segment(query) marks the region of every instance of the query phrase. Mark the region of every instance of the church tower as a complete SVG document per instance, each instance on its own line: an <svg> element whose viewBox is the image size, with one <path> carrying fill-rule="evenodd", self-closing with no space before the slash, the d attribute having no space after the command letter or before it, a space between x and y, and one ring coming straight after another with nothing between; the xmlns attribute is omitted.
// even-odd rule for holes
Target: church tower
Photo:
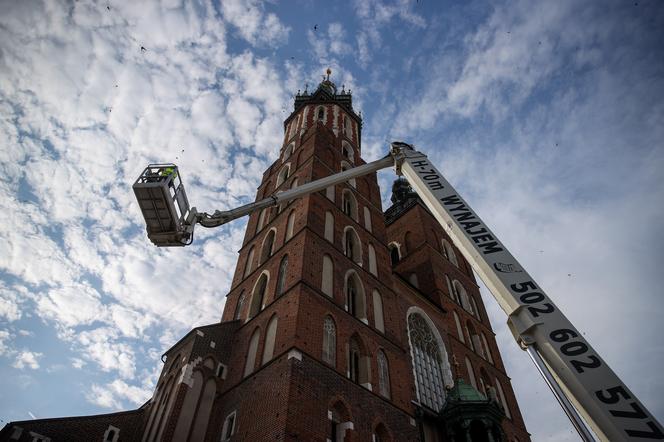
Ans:
<svg viewBox="0 0 664 442"><path fill-rule="evenodd" d="M98 416L93 428L90 418L65 418L56 426L37 421L10 423L0 436L20 428L47 436L65 433L63 427L84 429L82 441L99 433L99 440L172 441L285 441L350 442L525 441L529 439L470 266L407 183L399 178L392 187L392 206L383 213L376 173L251 214L220 323L195 328L164 354L164 366L152 398L139 410ZM328 74L315 90L296 94L293 113L284 121L284 140L277 159L264 173L255 200L363 164L361 145L362 117L353 110L351 91L338 90Z"/></svg>

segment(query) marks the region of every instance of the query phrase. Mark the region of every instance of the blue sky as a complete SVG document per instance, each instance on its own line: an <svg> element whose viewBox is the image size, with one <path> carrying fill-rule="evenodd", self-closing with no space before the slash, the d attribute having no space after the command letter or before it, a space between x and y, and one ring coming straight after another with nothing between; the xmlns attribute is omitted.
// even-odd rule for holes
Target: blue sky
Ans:
<svg viewBox="0 0 664 442"><path fill-rule="evenodd" d="M159 356L191 327L219 320L245 226L242 220L213 231L197 230L196 246L175 250L156 249L148 242L130 185L148 161L173 161L180 165L190 200L201 210L225 209L252 200L263 170L276 158L282 137L282 121L292 109L292 95L306 84L315 88L327 66L333 68L332 80L353 90L354 105L364 116L363 155L368 161L384 155L389 140L402 139L425 151L654 415L664 417L662 297L659 277L664 237L664 10L659 1L451 2L421 0L388 2L239 1L207 2L81 2L0 1L0 372L0 418L4 421L105 412L136 407L149 397L161 366ZM505 327L505 316L485 289L483 295L528 428L535 440L577 440L525 353L519 350ZM384 190L394 177L387 171L379 176Z"/></svg>

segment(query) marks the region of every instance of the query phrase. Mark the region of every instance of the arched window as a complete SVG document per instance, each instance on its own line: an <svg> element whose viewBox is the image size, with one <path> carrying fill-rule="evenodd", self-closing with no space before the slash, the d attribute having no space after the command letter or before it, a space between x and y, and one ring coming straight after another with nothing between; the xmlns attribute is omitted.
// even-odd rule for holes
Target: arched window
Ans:
<svg viewBox="0 0 664 442"><path fill-rule="evenodd" d="M347 372L349 379L371 390L370 371L370 360L365 346L358 334L354 334L349 340L348 351L348 370Z"/></svg>
<svg viewBox="0 0 664 442"><path fill-rule="evenodd" d="M371 442L389 442L391 439L387 430L385 426L381 423L376 426L373 436L373 441Z"/></svg>
<svg viewBox="0 0 664 442"><path fill-rule="evenodd" d="M455 293L457 302L459 302L464 309L472 314L473 310L467 293L465 289L459 281L455 280L452 283L452 287Z"/></svg>
<svg viewBox="0 0 664 442"><path fill-rule="evenodd" d="M290 163L289 163L284 166L283 166L278 175L275 187L277 188L282 184L289 178L290 174Z"/></svg>
<svg viewBox="0 0 664 442"><path fill-rule="evenodd" d="M235 434L236 411L234 411L228 415L224 421L222 429L222 437L221 442L226 442L230 440L231 436Z"/></svg>
<svg viewBox="0 0 664 442"><path fill-rule="evenodd" d="M387 358L382 350L379 350L377 356L377 361L379 380L379 391L382 396L389 398L390 396L390 385L389 368Z"/></svg>
<svg viewBox="0 0 664 442"><path fill-rule="evenodd" d="M257 314L263 309L264 305L264 300L268 282L269 280L269 275L267 272L263 272L260 276L255 285L252 294L250 309L248 317L249 319L253 317Z"/></svg>
<svg viewBox="0 0 664 442"><path fill-rule="evenodd" d="M474 351L483 358L486 358L484 354L483 346L481 340L473 325L470 321L468 321L466 326L469 334L471 346Z"/></svg>
<svg viewBox="0 0 664 442"><path fill-rule="evenodd" d="M243 278L247 276L251 273L254 259L254 247L252 246L249 251L247 257L243 274Z"/></svg>
<svg viewBox="0 0 664 442"><path fill-rule="evenodd" d="M341 164L341 171L343 172L351 169L353 166L346 161L342 161ZM355 178L352 178L348 180L348 183L354 188L356 188L356 182Z"/></svg>
<svg viewBox="0 0 664 442"><path fill-rule="evenodd" d="M335 366L336 364L336 327L334 321L330 316L326 316L324 320L323 329L323 337L322 360L330 365Z"/></svg>
<svg viewBox="0 0 664 442"><path fill-rule="evenodd" d="M487 339L483 332L481 334L482 343L484 344L485 353L490 363L494 364L494 362L488 343Z"/></svg>
<svg viewBox="0 0 664 442"><path fill-rule="evenodd" d="M330 420L330 431L327 439L334 442L347 441L346 432L354 427L350 419L350 414L345 406L339 400L328 411L328 416Z"/></svg>
<svg viewBox="0 0 664 442"><path fill-rule="evenodd" d="M323 258L322 281L321 286L321 291L328 296L333 297L333 262L329 255L324 255Z"/></svg>
<svg viewBox="0 0 664 442"><path fill-rule="evenodd" d="M292 154L294 150L295 145L294 141L293 143L290 143L284 150L284 152L282 162L287 160Z"/></svg>
<svg viewBox="0 0 664 442"><path fill-rule="evenodd" d="M343 117L343 121L344 135L345 135L350 138L351 136L351 125L350 120L345 114Z"/></svg>
<svg viewBox="0 0 664 442"><path fill-rule="evenodd" d="M445 375L449 370L447 363L447 356L444 348L432 331L427 321L421 313L413 312L408 315L408 330L417 394L421 403L436 411L440 411L445 397ZM450 378L447 383L452 383ZM452 376L448 373L447 378Z"/></svg>
<svg viewBox="0 0 664 442"><path fill-rule="evenodd" d="M512 418L511 414L510 409L508 406L504 392L502 386L500 382L496 377L495 379L495 385L506 416L511 419Z"/></svg>
<svg viewBox="0 0 664 442"><path fill-rule="evenodd" d="M344 230L344 254L350 259L356 263L361 266L362 265L361 246L360 242L359 237L353 228L348 225Z"/></svg>
<svg viewBox="0 0 664 442"><path fill-rule="evenodd" d="M261 256L260 260L259 265L262 265L266 260L272 256L274 246L274 242L276 234L276 229L273 228L268 232L263 241L261 252Z"/></svg>
<svg viewBox="0 0 664 442"><path fill-rule="evenodd" d="M267 214L267 208L264 208L259 214L259 216L257 224L256 233L257 233L262 230L263 226L264 227Z"/></svg>
<svg viewBox="0 0 664 442"><path fill-rule="evenodd" d="M401 257L400 249L398 244L394 242L391 242L388 247L390 252L390 256L391 262L393 266L397 264L400 261Z"/></svg>
<svg viewBox="0 0 664 442"><path fill-rule="evenodd" d="M364 221L365 229L369 231L370 232L372 232L371 214L368 207L365 206L363 209L364 211Z"/></svg>
<svg viewBox="0 0 664 442"><path fill-rule="evenodd" d="M368 254L369 268L369 272L375 276L378 276L376 258L375 250L372 244L368 244Z"/></svg>
<svg viewBox="0 0 664 442"><path fill-rule="evenodd" d="M344 141L342 141L342 155L344 159L352 163L354 163L354 150L348 142Z"/></svg>
<svg viewBox="0 0 664 442"><path fill-rule="evenodd" d="M447 284L448 290L448 295L451 299L456 300L455 296L456 296L453 290L450 279L449 279L448 275L445 274L445 279Z"/></svg>
<svg viewBox="0 0 664 442"><path fill-rule="evenodd" d="M324 121L325 119L325 108L322 106L321 106L317 108L316 117L318 121Z"/></svg>
<svg viewBox="0 0 664 442"><path fill-rule="evenodd" d="M271 360L273 356L276 337L277 330L278 318L275 314L270 320L267 326L262 359L262 364L265 364Z"/></svg>
<svg viewBox="0 0 664 442"><path fill-rule="evenodd" d="M346 276L345 286L346 302L346 310L352 315L366 322L366 307L364 290L357 274L353 271L349 271Z"/></svg>
<svg viewBox="0 0 664 442"><path fill-rule="evenodd" d="M457 311L453 311L453 315L456 327L459 340L463 343L465 343L465 340L459 317L456 312Z"/></svg>
<svg viewBox="0 0 664 442"><path fill-rule="evenodd" d="M245 301L245 296L244 291L241 293L237 303L235 311L234 318L236 320L240 319L242 311Z"/></svg>
<svg viewBox="0 0 664 442"><path fill-rule="evenodd" d="M295 177L291 183L290 188L293 189L297 187L298 187L298 181L299 183L297 176L296 179ZM295 200L291 200L291 202L293 201Z"/></svg>
<svg viewBox="0 0 664 442"><path fill-rule="evenodd" d="M444 256L454 264L454 265L458 267L458 263L454 250L452 246L447 240L443 240L442 243L442 249Z"/></svg>
<svg viewBox="0 0 664 442"><path fill-rule="evenodd" d="M372 292L374 315L375 328L381 332L384 332L383 304L381 295L376 289Z"/></svg>
<svg viewBox="0 0 664 442"><path fill-rule="evenodd" d="M358 207L357 202L351 190L345 189L342 193L342 210L346 215L350 217L357 222L358 220Z"/></svg>
<svg viewBox="0 0 664 442"><path fill-rule="evenodd" d="M477 384L476 379L472 365L472 364L468 357L465 357L465 362L469 378L469 380L471 384L476 390L478 389L478 385Z"/></svg>
<svg viewBox="0 0 664 442"><path fill-rule="evenodd" d="M256 328L250 339L246 357L245 367L243 377L247 376L253 372L256 360L256 356L260 334L259 328Z"/></svg>
<svg viewBox="0 0 664 442"><path fill-rule="evenodd" d="M285 255L282 259L280 263L278 276L276 289L275 293L275 297L281 296L284 292L285 282L287 274L288 260L288 255Z"/></svg>
<svg viewBox="0 0 664 442"><path fill-rule="evenodd" d="M287 221L286 237L285 240L286 241L290 240L293 236L294 230L295 215L295 211L293 209L289 215Z"/></svg>
<svg viewBox="0 0 664 442"><path fill-rule="evenodd" d="M471 313L479 319L481 320L479 312L474 296L470 295L469 294L470 303L472 307L472 311Z"/></svg>
<svg viewBox="0 0 664 442"><path fill-rule="evenodd" d="M332 243L334 242L334 217L331 211L326 211L325 216L325 228L324 235L325 239Z"/></svg>
<svg viewBox="0 0 664 442"><path fill-rule="evenodd" d="M298 126L301 119L301 114L299 114L297 118L298 119L293 119L291 122L289 134L288 139L292 138L296 132Z"/></svg>
<svg viewBox="0 0 664 442"><path fill-rule="evenodd" d="M490 379L485 369L482 366L479 370L479 382L480 392L484 394L487 399L491 398L491 392L493 388L491 384Z"/></svg>

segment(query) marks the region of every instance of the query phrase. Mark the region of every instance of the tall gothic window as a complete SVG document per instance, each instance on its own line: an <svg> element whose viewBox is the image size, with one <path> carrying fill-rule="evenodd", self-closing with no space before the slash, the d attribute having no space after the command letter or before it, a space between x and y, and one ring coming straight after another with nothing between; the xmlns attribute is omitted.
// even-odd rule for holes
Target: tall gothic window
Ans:
<svg viewBox="0 0 664 442"><path fill-rule="evenodd" d="M284 149L283 160L284 161L289 158L292 154L294 150L295 143L293 142L294 143L289 144L285 150Z"/></svg>
<svg viewBox="0 0 664 442"><path fill-rule="evenodd" d="M358 304L357 300L358 294L357 286L354 278L348 278L347 285L346 296L347 300L348 310L353 316L357 316Z"/></svg>
<svg viewBox="0 0 664 442"><path fill-rule="evenodd" d="M288 259L288 255L285 255L282 259L280 264L278 276L276 289L275 296L279 296L283 294L284 289L285 285L285 280L287 275Z"/></svg>
<svg viewBox="0 0 664 442"><path fill-rule="evenodd" d="M276 183L275 188L277 188L289 178L290 174L290 163L284 166L278 174Z"/></svg>
<svg viewBox="0 0 664 442"><path fill-rule="evenodd" d="M389 368L387 358L382 350L379 350L377 356L377 360L379 380L379 391L382 396L389 398L390 396L390 389Z"/></svg>
<svg viewBox="0 0 664 442"><path fill-rule="evenodd" d="M318 108L317 113L317 119L320 121L324 121L325 113L324 109L322 106Z"/></svg>
<svg viewBox="0 0 664 442"><path fill-rule="evenodd" d="M240 318L245 301L245 296L244 292L242 292L238 300L238 301L235 312L234 317L235 320L241 319Z"/></svg>
<svg viewBox="0 0 664 442"><path fill-rule="evenodd" d="M359 265L361 265L362 262L360 241L358 235L352 227L346 227L344 231L344 254L350 259Z"/></svg>
<svg viewBox="0 0 664 442"><path fill-rule="evenodd" d="M249 314L248 318L252 318L262 310L266 291L267 289L268 277L268 273L262 273L258 281L255 286L253 291Z"/></svg>
<svg viewBox="0 0 664 442"><path fill-rule="evenodd" d="M260 329L256 328L250 339L249 345L246 358L244 373L244 377L252 373L254 369L256 359L256 355L258 347L258 343L260 335Z"/></svg>
<svg viewBox="0 0 664 442"><path fill-rule="evenodd" d="M375 326L377 330L384 333L384 324L383 309L383 305L382 298L380 294L376 289L372 293L373 300L374 320Z"/></svg>
<svg viewBox="0 0 664 442"><path fill-rule="evenodd" d="M454 265L458 267L458 261L455 254L454 250L452 246L447 240L443 240L442 243L442 248L444 256L454 264Z"/></svg>
<svg viewBox="0 0 664 442"><path fill-rule="evenodd" d="M354 337L350 339L349 352L348 370L349 378L354 382L359 383L360 379L360 358L361 358L359 345Z"/></svg>
<svg viewBox="0 0 664 442"><path fill-rule="evenodd" d="M287 221L286 238L285 240L287 241L292 238L294 231L295 216L295 212L293 209L289 215Z"/></svg>
<svg viewBox="0 0 664 442"><path fill-rule="evenodd" d="M278 321L276 313L271 319L268 324L266 331L263 353L262 360L262 365L268 362L272 359L274 351Z"/></svg>
<svg viewBox="0 0 664 442"><path fill-rule="evenodd" d="M259 264L261 265L272 255L274 246L274 242L276 234L276 230L273 229L269 231L264 240L261 251L261 258Z"/></svg>
<svg viewBox="0 0 664 442"><path fill-rule="evenodd" d="M343 172L351 169L353 167L345 160L341 162L341 172ZM356 179L354 178L352 178L348 180L348 183L354 188L356 188Z"/></svg>
<svg viewBox="0 0 664 442"><path fill-rule="evenodd" d="M443 360L437 340L423 316L417 313L411 313L408 317L408 330L410 342L418 396L421 403L436 411L440 410L443 404L445 395L443 375Z"/></svg>
<svg viewBox="0 0 664 442"><path fill-rule="evenodd" d="M356 221L358 221L358 208L357 203L355 198L350 190L345 190L342 194L342 210L346 215L350 217Z"/></svg>
<svg viewBox="0 0 664 442"><path fill-rule="evenodd" d="M354 316L366 323L367 323L366 316L366 301L364 291L358 276L353 270L346 275L345 288L347 311Z"/></svg>
<svg viewBox="0 0 664 442"><path fill-rule="evenodd" d="M331 297L333 296L333 264L332 260L329 255L324 255L323 258L321 290L323 293Z"/></svg>
<svg viewBox="0 0 664 442"><path fill-rule="evenodd" d="M259 214L259 216L257 224L256 233L258 233L264 226L268 209L264 208Z"/></svg>
<svg viewBox="0 0 664 442"><path fill-rule="evenodd" d="M248 276L251 272L254 258L254 247L252 246L249 251L247 257L243 274L243 278L244 277Z"/></svg>
<svg viewBox="0 0 664 442"><path fill-rule="evenodd" d="M337 365L336 364L336 328L335 324L333 320L330 316L326 316L324 320L323 329L323 340L322 357L323 361L333 366Z"/></svg>
<svg viewBox="0 0 664 442"><path fill-rule="evenodd" d="M398 245L395 243L391 243L389 246L391 263L393 266L397 264L400 260L401 257Z"/></svg>
<svg viewBox="0 0 664 442"><path fill-rule="evenodd" d="M329 241L330 242L334 242L334 217L330 211L326 211L325 216L324 235L325 239Z"/></svg>

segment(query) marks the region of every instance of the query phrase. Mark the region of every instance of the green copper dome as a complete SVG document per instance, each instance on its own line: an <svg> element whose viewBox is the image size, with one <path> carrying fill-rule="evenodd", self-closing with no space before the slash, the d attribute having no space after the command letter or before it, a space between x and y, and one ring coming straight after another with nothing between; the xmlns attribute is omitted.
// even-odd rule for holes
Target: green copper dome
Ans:
<svg viewBox="0 0 664 442"><path fill-rule="evenodd" d="M461 402L476 402L478 401L485 402L488 400L481 393L472 386L467 384L461 379L457 379L454 387L448 391L448 398L450 401Z"/></svg>

